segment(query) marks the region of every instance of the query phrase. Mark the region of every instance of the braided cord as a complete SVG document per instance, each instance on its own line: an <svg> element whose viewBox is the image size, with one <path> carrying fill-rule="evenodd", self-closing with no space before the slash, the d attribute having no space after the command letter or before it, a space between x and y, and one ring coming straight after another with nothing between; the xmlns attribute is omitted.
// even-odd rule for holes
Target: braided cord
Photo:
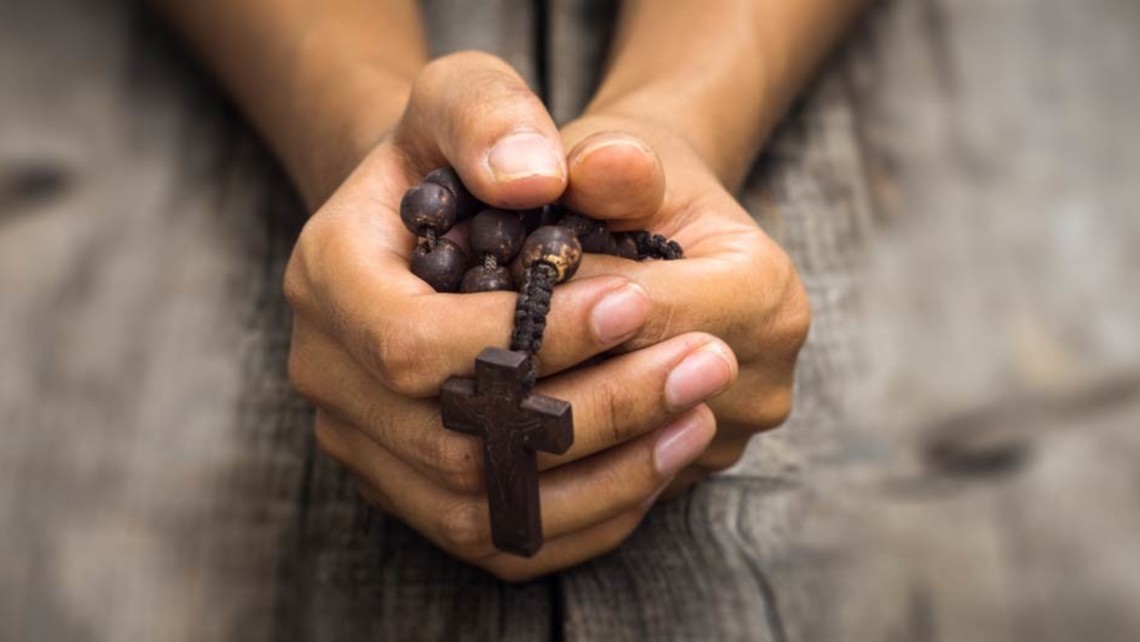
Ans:
<svg viewBox="0 0 1140 642"><path fill-rule="evenodd" d="M525 352L528 356L528 371L523 381L524 391L530 393L537 379L537 353L541 350L547 319L551 305L552 292L558 276L554 267L544 262L538 262L526 270L516 305L510 350ZM660 235L642 231L632 233L637 249L638 258L642 260L649 258L668 260L683 259L683 251L679 244ZM572 230L580 239L595 235L602 235L600 241L607 251L612 247L616 254L616 242L605 228L604 223L579 214L571 213L562 218L558 225ZM494 269L491 256L484 267Z"/></svg>
<svg viewBox="0 0 1140 642"><path fill-rule="evenodd" d="M510 349L527 353L529 357L528 372L523 382L525 390L529 393L537 379L537 354L542 347L543 337L550 308L553 288L556 278L556 270L548 264L541 262L533 265L526 271L523 286L516 303L514 330L512 336Z"/></svg>
<svg viewBox="0 0 1140 642"><path fill-rule="evenodd" d="M681 247L676 241L670 240L659 234L654 234L644 231L634 232L634 239L636 243L640 259L652 258L666 260L675 260L683 258L683 251Z"/></svg>
<svg viewBox="0 0 1140 642"><path fill-rule="evenodd" d="M559 220L558 225L573 231L580 238L596 232L600 230L605 232L605 227L604 223L600 221L575 212L568 212Z"/></svg>

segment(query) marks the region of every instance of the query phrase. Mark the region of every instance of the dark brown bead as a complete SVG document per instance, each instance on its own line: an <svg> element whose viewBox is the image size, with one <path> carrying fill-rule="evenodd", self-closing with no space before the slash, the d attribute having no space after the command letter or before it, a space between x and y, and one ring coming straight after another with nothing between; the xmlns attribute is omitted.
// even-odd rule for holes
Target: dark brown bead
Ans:
<svg viewBox="0 0 1140 642"><path fill-rule="evenodd" d="M640 260L637 242L633 234L625 232L614 234L615 246L615 250L614 255L633 260Z"/></svg>
<svg viewBox="0 0 1140 642"><path fill-rule="evenodd" d="M523 265L523 261L520 255L510 264L509 269L515 288L521 290L525 282L526 269Z"/></svg>
<svg viewBox="0 0 1140 642"><path fill-rule="evenodd" d="M428 283L438 292L454 292L458 290L466 268L467 258L460 246L449 239L443 238L437 241L434 249L429 250L426 242L419 244L412 255L411 272Z"/></svg>
<svg viewBox="0 0 1140 642"><path fill-rule="evenodd" d="M598 227L578 236L584 252L600 254L618 255L618 246L612 234L603 227Z"/></svg>
<svg viewBox="0 0 1140 642"><path fill-rule="evenodd" d="M429 230L438 235L444 235L457 221L455 197L451 191L435 183L421 183L408 189L401 200L400 211L401 220L410 232L419 236L427 236Z"/></svg>
<svg viewBox="0 0 1140 642"><path fill-rule="evenodd" d="M554 204L549 204L542 207L531 210L525 210L521 212L527 235L531 234L540 227L547 225L557 225L563 214L561 206Z"/></svg>
<svg viewBox="0 0 1140 642"><path fill-rule="evenodd" d="M485 209L472 219L469 234L469 243L474 254L480 259L488 255L493 256L501 264L508 264L519 251L526 237L525 229L518 213L496 209Z"/></svg>
<svg viewBox="0 0 1140 642"><path fill-rule="evenodd" d="M556 226L543 226L527 237L519 254L522 266L527 269L539 262L547 263L554 268L557 282L563 282L572 277L580 263L582 251L581 246L572 230Z"/></svg>
<svg viewBox="0 0 1140 642"><path fill-rule="evenodd" d="M460 291L466 293L511 290L516 287L510 271L505 267L499 266L489 271L485 266L480 265L469 269L465 274L460 285Z"/></svg>
<svg viewBox="0 0 1140 642"><path fill-rule="evenodd" d="M455 198L457 220L461 221L472 217L485 207L465 186L455 170L447 165L433 171L424 178L424 182L430 182L441 186L451 191Z"/></svg>
<svg viewBox="0 0 1140 642"><path fill-rule="evenodd" d="M618 239L625 233L614 234L607 229L604 222L573 211L567 211L559 222L559 226L572 230L577 236L584 252L617 256L623 256L627 258L637 258L637 246L636 239L632 238L625 248L619 247Z"/></svg>

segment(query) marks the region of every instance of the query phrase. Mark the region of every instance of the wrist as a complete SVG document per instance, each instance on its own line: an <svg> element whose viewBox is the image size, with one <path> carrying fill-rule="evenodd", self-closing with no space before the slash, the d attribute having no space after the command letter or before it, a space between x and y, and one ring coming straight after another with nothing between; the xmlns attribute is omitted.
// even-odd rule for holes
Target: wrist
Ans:
<svg viewBox="0 0 1140 642"><path fill-rule="evenodd" d="M669 12L661 12L656 3L644 0L625 2L609 68L586 113L620 116L635 122L647 122L686 141L726 187L733 188L742 180L774 118L770 87L773 60L760 49L756 18L757 3L752 0L735 0L719 4L717 11L709 11L707 3L692 1L676 2Z"/></svg>
<svg viewBox="0 0 1140 642"><path fill-rule="evenodd" d="M412 77L366 60L347 62L337 73L328 73L328 69L316 70L307 79L305 70L299 69L290 120L294 126L285 129L279 151L293 180L311 209L316 209L378 144L400 119L411 91Z"/></svg>

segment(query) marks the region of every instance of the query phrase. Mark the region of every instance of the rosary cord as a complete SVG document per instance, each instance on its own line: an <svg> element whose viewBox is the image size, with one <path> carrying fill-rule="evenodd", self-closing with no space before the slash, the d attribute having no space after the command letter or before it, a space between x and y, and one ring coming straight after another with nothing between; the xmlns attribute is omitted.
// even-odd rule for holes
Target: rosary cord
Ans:
<svg viewBox="0 0 1140 642"><path fill-rule="evenodd" d="M634 237L640 259L653 258L665 260L675 260L683 258L683 250L678 243L658 234L654 234L644 231L634 232Z"/></svg>
<svg viewBox="0 0 1140 642"><path fill-rule="evenodd" d="M613 236L606 228L604 222L570 211L557 224L574 232L584 245L588 242L594 244L592 250L613 254L617 253L617 244ZM643 231L630 232L636 245L638 260L652 259L675 260L683 258L683 250L679 244L661 235Z"/></svg>
<svg viewBox="0 0 1140 642"><path fill-rule="evenodd" d="M580 238L590 235L599 231L605 231L605 227L604 223L600 221L575 212L568 212L558 221L558 225L572 231Z"/></svg>
<svg viewBox="0 0 1140 642"><path fill-rule="evenodd" d="M529 370L523 383L526 390L530 390L537 379L537 364L536 355L542 347L543 337L550 308L553 287L556 279L556 270L546 263L537 263L526 271L523 287L516 303L515 320L515 327L512 335L511 350L526 352L529 356Z"/></svg>
<svg viewBox="0 0 1140 642"><path fill-rule="evenodd" d="M434 227L427 227L424 231L425 241L428 251L434 251L438 242L438 236Z"/></svg>
<svg viewBox="0 0 1140 642"><path fill-rule="evenodd" d="M539 261L525 271L516 305L510 350L525 352L528 356L528 371L523 383L525 390L530 391L537 380L537 354L541 349L548 315L550 310L553 286L557 280L557 271L552 265ZM580 239L592 238L596 243L608 250L612 248L616 254L617 242L602 222L576 213L568 213L559 222L559 226L571 230ZM683 258L683 251L679 244L660 235L642 231L631 233L636 246L638 258L642 260L649 258L671 260ZM495 269L494 257L487 256L485 260L485 266L488 270Z"/></svg>

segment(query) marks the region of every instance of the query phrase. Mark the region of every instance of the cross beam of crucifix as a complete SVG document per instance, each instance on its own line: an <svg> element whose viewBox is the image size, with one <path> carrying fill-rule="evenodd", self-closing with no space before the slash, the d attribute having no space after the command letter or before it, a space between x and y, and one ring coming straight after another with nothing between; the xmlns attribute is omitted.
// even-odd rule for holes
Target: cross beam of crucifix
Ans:
<svg viewBox="0 0 1140 642"><path fill-rule="evenodd" d="M443 385L440 399L443 424L446 428L484 439L486 485L489 501L493 544L500 550L528 557L533 556L543 545L536 450L560 454L566 452L573 442L572 414L569 402L534 394L524 394L523 378L526 374L528 357L526 353L486 347L476 359L476 379L451 378Z"/></svg>

